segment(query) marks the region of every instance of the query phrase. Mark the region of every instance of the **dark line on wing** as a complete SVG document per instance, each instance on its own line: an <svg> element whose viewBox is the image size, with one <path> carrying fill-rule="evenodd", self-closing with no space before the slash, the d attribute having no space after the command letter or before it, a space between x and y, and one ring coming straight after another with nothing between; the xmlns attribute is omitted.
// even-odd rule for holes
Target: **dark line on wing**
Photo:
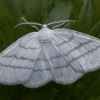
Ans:
<svg viewBox="0 0 100 100"><path fill-rule="evenodd" d="M71 41L74 37L75 36L71 36L68 41L63 41L63 42L59 44L54 44L57 46L59 46L63 44Z"/></svg>
<svg viewBox="0 0 100 100"><path fill-rule="evenodd" d="M2 57L9 57L7 58L12 57L13 57L17 59L27 60L32 61L32 62L37 60L38 61L43 61L41 60L48 61L47 59L42 58L34 59L23 57L18 58L16 55L6 55ZM87 44L91 42L92 41L88 41L84 43L82 43L77 47L76 47L68 52L68 53L61 55L59 55L49 58L49 60L56 58L57 58L61 57L66 56L75 50L81 47L82 46ZM89 51L85 53L84 54L84 55L89 53L93 51L92 50L95 50L100 47L100 45L99 47L98 45L96 49L93 49ZM82 54L82 56L83 56L83 55Z"/></svg>
<svg viewBox="0 0 100 100"><path fill-rule="evenodd" d="M76 47L71 50L66 54L65 53L66 56L71 53L71 52L80 48L81 46L86 45L89 43L93 42L91 41L87 41L83 43L78 44L80 45Z"/></svg>
<svg viewBox="0 0 100 100"><path fill-rule="evenodd" d="M9 65L3 65L1 62L0 64L2 66L13 68L16 69L16 68L21 69L29 69L29 70L33 68L24 67L16 66L17 67Z"/></svg>
<svg viewBox="0 0 100 100"><path fill-rule="evenodd" d="M85 53L84 54L72 59L73 60L69 61L67 65L65 66L60 67L62 66L55 66L57 67L53 69L55 69L67 67L70 63L77 59L78 59L84 55L89 54L89 53L95 51L93 50L97 50L100 46L97 46L97 47ZM0 64L1 66L5 66L8 67L13 68L26 69L30 69L28 70L33 69L35 68L22 67L18 66L17 67L9 65L3 65L1 62ZM51 68L48 68L44 69L37 69L33 71L40 71L47 70L51 70ZM48 61L48 60L41 59L41 60Z"/></svg>
<svg viewBox="0 0 100 100"><path fill-rule="evenodd" d="M23 48L24 49L29 49L34 50L35 49L39 49L41 47L37 48L33 48L29 47L27 48L23 46L20 44L19 43L19 47Z"/></svg>

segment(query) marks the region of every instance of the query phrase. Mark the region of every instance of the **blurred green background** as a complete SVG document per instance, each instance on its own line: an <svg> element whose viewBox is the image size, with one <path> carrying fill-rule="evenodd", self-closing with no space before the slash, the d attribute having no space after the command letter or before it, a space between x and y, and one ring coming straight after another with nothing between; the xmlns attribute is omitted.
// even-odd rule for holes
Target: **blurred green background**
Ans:
<svg viewBox="0 0 100 100"><path fill-rule="evenodd" d="M20 18L23 16L27 21L43 23L47 23L59 20L69 19L79 21L76 23L68 23L63 27L68 28L89 34L94 36L98 38L100 37L100 0L0 0L0 51L4 50L5 48L22 36L29 33L30 32L35 31L34 29L29 26L20 26L15 29L14 28L15 25L24 21ZM86 74L80 79L76 82L70 85L62 85L51 82L37 89L32 89L26 88L21 85L10 86L0 85L0 100L100 100L100 70L96 70L98 71L88 73Z"/></svg>

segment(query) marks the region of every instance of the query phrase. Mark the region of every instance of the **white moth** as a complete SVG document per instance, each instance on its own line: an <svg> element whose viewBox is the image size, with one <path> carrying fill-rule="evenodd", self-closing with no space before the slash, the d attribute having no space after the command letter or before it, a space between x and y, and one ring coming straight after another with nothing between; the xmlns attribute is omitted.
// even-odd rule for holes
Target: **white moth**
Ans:
<svg viewBox="0 0 100 100"><path fill-rule="evenodd" d="M33 32L28 34L24 36L19 39L0 54L0 83L3 84L9 85L20 84L24 85L26 87L32 88L36 88L41 86L51 81L53 81L60 84L70 84L74 82L87 72L97 70L100 66L100 40L94 37L87 35L83 33L68 29L62 28L52 29L52 30L46 27L52 24L59 23L61 24L54 27L54 28L59 26L65 23L71 21L69 20L66 21L62 21L50 23L46 25L44 25L37 23L27 22L16 25L28 24L32 26L33 27L37 28L35 25L43 26L43 28L37 32Z"/></svg>

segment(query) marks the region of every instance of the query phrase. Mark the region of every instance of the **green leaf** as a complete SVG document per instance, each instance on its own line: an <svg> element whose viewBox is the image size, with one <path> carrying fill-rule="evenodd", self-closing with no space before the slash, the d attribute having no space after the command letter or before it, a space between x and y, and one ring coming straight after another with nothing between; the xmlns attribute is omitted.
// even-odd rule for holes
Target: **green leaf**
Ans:
<svg viewBox="0 0 100 100"><path fill-rule="evenodd" d="M47 19L46 19L45 23L47 23L55 21L64 20L69 19L71 13L73 8L73 2L74 1L70 0L65 1L67 0L62 0L62 1L56 4L51 10L49 14Z"/></svg>
<svg viewBox="0 0 100 100"><path fill-rule="evenodd" d="M45 21L47 18L48 14L54 5L55 1L56 0L46 0L47 2L44 3L42 11L41 19L41 23L45 23ZM45 0L44 0L44 1L45 1Z"/></svg>
<svg viewBox="0 0 100 100"><path fill-rule="evenodd" d="M100 100L100 96L95 99L93 100Z"/></svg>
<svg viewBox="0 0 100 100"><path fill-rule="evenodd" d="M89 73L85 74L82 78L75 83L74 83L71 92L72 90L71 94L70 98L71 96L71 100L74 100L72 99L76 98L76 100L91 100L91 99L96 97L99 96L100 88L99 86L100 82L100 70L97 71L96 71Z"/></svg>
<svg viewBox="0 0 100 100"><path fill-rule="evenodd" d="M0 52L4 49L3 40L1 33L1 30L0 32Z"/></svg>
<svg viewBox="0 0 100 100"><path fill-rule="evenodd" d="M73 13L73 18L76 19L78 18L79 14L83 4L82 5L83 1L84 0L74 0L74 4L73 2L74 5L72 15Z"/></svg>
<svg viewBox="0 0 100 100"><path fill-rule="evenodd" d="M9 100L21 100L23 97L25 91L25 87L24 87L20 85L15 85L13 86L5 86L8 97L9 95Z"/></svg>
<svg viewBox="0 0 100 100"><path fill-rule="evenodd" d="M30 32L29 29L30 25L29 27L25 25L20 25L22 26L18 26L15 30L16 36L15 34L16 40L24 35L29 33ZM18 21L18 23L19 23L23 22L22 17L20 17Z"/></svg>
<svg viewBox="0 0 100 100"><path fill-rule="evenodd" d="M57 86L56 84L56 88L58 91L56 95L55 95L53 100L70 100L71 91L72 89L72 85L62 85L58 84Z"/></svg>
<svg viewBox="0 0 100 100"><path fill-rule="evenodd" d="M53 5L55 0L34 0L31 2L31 6L30 11L27 11L24 7L23 12L26 17L28 21L38 22L41 20L39 19L44 20L40 18L42 16L44 19L45 17L41 15L44 15L45 11L45 8L47 12L49 12ZM44 14L42 14L42 13L43 13Z"/></svg>
<svg viewBox="0 0 100 100"><path fill-rule="evenodd" d="M38 22L40 18L41 11L42 5L43 0L32 0L31 5L31 6L28 16L27 20L29 21Z"/></svg>
<svg viewBox="0 0 100 100"><path fill-rule="evenodd" d="M96 37L99 37L100 33L100 21L96 23L92 29L91 28L90 34Z"/></svg>
<svg viewBox="0 0 100 100"><path fill-rule="evenodd" d="M0 41L1 41L0 46L0 51L1 51L6 48L6 47L10 45L8 38L6 37L2 29L2 25L0 25L0 38L1 36Z"/></svg>
<svg viewBox="0 0 100 100"><path fill-rule="evenodd" d="M16 19L20 16L21 12L19 4L20 3L16 0L3 0L5 5L6 5L6 8L9 12L12 17Z"/></svg>
<svg viewBox="0 0 100 100"><path fill-rule="evenodd" d="M0 86L0 100L9 100L10 98L7 91L5 86L1 85Z"/></svg>
<svg viewBox="0 0 100 100"><path fill-rule="evenodd" d="M15 40L15 29L14 31L15 22L11 19L5 16L0 16L0 21L1 27L0 27L3 33L4 35L5 33L5 35L8 39L9 43L13 43Z"/></svg>
<svg viewBox="0 0 100 100"><path fill-rule="evenodd" d="M92 0L94 1L95 9L95 21L96 21L100 20L100 9L99 11L100 7L100 1L98 0Z"/></svg>
<svg viewBox="0 0 100 100"><path fill-rule="evenodd" d="M28 21L29 12L26 8L23 7L22 10L23 14ZM20 19L20 18L19 17L19 19Z"/></svg>
<svg viewBox="0 0 100 100"><path fill-rule="evenodd" d="M89 33L91 28L92 28L93 24L94 16L94 5L92 1L93 0L86 0L84 4L85 5L83 5L78 18L77 26L77 30L85 33Z"/></svg>
<svg viewBox="0 0 100 100"><path fill-rule="evenodd" d="M63 0L55 0L55 4L56 4L61 1Z"/></svg>
<svg viewBox="0 0 100 100"><path fill-rule="evenodd" d="M43 0L42 7L43 9L44 7L47 11L48 13L50 11L53 6L55 2L55 0Z"/></svg>
<svg viewBox="0 0 100 100"><path fill-rule="evenodd" d="M20 12L23 7L29 11L31 7L32 0L25 0L27 1L23 0L16 0L18 3L20 7Z"/></svg>

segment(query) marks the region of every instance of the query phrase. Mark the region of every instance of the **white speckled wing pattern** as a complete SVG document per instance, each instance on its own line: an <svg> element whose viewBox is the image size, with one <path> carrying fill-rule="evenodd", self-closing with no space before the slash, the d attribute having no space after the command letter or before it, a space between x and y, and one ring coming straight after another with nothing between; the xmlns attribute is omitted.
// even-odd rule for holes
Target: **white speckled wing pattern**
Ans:
<svg viewBox="0 0 100 100"><path fill-rule="evenodd" d="M28 33L30 34L26 35L18 40L10 46L0 54L0 83L9 85L16 84L22 84L27 87L32 88L36 88L41 86L49 82L49 81L53 81L60 84L70 84L74 82L87 72L96 70L96 69L100 68L100 40L91 36L75 31L68 29L64 29L58 28L60 29L55 29L49 32L49 31L48 27L47 30L43 29L43 31ZM41 38L40 41L39 42L39 38ZM41 34L40 36L37 34ZM41 39L43 38L43 42ZM49 34L46 36L44 35ZM40 33L43 32L43 34Z"/></svg>

